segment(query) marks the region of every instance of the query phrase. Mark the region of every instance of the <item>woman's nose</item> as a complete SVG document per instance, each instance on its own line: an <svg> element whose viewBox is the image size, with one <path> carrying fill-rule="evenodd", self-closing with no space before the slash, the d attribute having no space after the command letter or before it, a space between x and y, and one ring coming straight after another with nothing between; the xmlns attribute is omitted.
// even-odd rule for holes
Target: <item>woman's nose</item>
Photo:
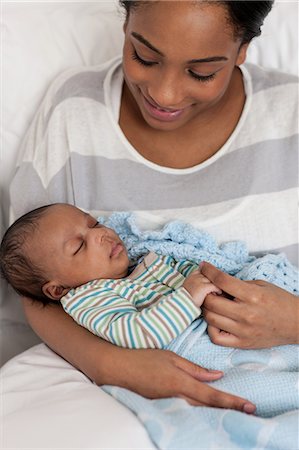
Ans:
<svg viewBox="0 0 299 450"><path fill-rule="evenodd" d="M183 105L184 95L180 86L180 77L175 73L171 73L164 71L155 83L155 84L149 86L148 91L149 95L156 105L162 109L180 109Z"/></svg>

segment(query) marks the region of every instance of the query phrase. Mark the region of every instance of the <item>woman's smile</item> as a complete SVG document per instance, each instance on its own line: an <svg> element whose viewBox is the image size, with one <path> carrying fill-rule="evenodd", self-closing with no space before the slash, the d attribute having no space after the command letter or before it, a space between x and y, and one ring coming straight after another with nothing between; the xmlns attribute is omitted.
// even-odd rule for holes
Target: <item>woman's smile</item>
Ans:
<svg viewBox="0 0 299 450"><path fill-rule="evenodd" d="M153 99L149 99L141 93L141 97L143 101L143 105L146 111L154 118L161 121L169 122L177 120L183 114L186 109L186 108L175 109L162 107L156 103Z"/></svg>

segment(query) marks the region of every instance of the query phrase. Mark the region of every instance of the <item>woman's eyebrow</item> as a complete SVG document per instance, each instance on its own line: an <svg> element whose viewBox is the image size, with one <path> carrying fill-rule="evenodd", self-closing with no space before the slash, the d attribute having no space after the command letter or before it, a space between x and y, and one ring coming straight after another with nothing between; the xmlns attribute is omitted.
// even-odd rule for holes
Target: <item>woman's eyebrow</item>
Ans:
<svg viewBox="0 0 299 450"><path fill-rule="evenodd" d="M189 65L190 64L213 62L224 61L228 61L228 58L223 56L215 56L211 57L197 59L193 59L188 61Z"/></svg>
<svg viewBox="0 0 299 450"><path fill-rule="evenodd" d="M187 61L188 64L192 64L205 63L212 62L227 61L228 59L227 57L221 56L214 56L212 57L208 57L204 58L194 59ZM131 35L140 42L146 46L153 51L157 53L162 56L165 56L161 51L156 48L148 41L141 35L135 32L132 32Z"/></svg>
<svg viewBox="0 0 299 450"><path fill-rule="evenodd" d="M146 46L153 51L157 53L162 56L166 56L163 53L156 48L148 41L141 35L135 32L132 32L131 35L140 42Z"/></svg>

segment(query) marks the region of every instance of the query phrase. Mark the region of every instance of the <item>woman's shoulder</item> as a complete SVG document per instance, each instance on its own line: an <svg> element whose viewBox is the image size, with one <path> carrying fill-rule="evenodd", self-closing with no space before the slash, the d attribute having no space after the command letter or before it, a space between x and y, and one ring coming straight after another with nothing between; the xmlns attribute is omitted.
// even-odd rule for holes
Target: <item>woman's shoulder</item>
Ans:
<svg viewBox="0 0 299 450"><path fill-rule="evenodd" d="M113 74L121 65L121 57L119 56L101 64L92 66L82 66L70 68L64 71L57 76L50 85L47 94L48 99L52 99L57 96L61 100L65 98L76 97L83 97L85 96L89 97L94 95L99 96L101 91L103 90L105 79Z"/></svg>
<svg viewBox="0 0 299 450"><path fill-rule="evenodd" d="M247 143L252 142L254 135L255 143L269 141L276 139L283 143L283 139L298 135L298 77L294 75L281 72L252 64L245 64L241 67L244 79L246 92L248 99L246 109L246 113L243 117L243 126L238 136L237 144L242 148Z"/></svg>
<svg viewBox="0 0 299 450"><path fill-rule="evenodd" d="M274 69L264 67L249 63L245 63L242 68L245 79L250 80L253 94L263 91L265 92L269 90L274 88L279 92L294 91L298 91L298 85L299 79L297 75L282 72Z"/></svg>

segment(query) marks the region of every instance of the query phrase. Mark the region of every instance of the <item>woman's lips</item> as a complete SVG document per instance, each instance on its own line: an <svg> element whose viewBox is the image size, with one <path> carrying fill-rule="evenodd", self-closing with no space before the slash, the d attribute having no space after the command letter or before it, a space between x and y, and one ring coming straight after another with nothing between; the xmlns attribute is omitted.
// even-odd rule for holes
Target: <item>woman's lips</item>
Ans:
<svg viewBox="0 0 299 450"><path fill-rule="evenodd" d="M150 115L155 118L161 121L169 122L174 121L183 114L183 113L185 109L172 110L170 109L164 109L155 104L149 100L142 94L141 94L144 101L143 101L145 108Z"/></svg>

